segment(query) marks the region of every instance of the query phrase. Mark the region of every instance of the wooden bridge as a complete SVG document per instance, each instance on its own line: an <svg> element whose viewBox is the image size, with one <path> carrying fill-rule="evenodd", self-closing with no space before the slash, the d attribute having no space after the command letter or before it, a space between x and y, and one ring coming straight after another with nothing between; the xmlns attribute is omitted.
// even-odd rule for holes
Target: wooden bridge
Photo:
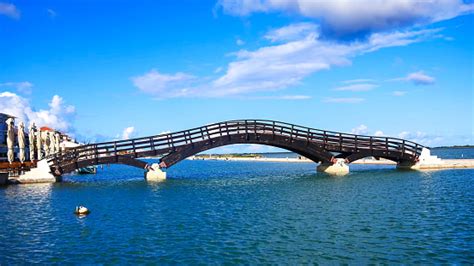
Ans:
<svg viewBox="0 0 474 266"><path fill-rule="evenodd" d="M207 150L222 146L234 144L259 144L272 146L288 150L301 155L313 161L331 165L343 159L346 164L368 156L387 159L400 163L416 163L423 147L422 145L406 140L397 138L357 135L310 128L277 121L265 120L231 120L167 134L124 140L83 145L64 152L55 154L47 159L53 173L58 176L86 166L105 164L124 164L146 169L148 164L137 159L143 157L160 157L160 167L168 168L188 157Z"/></svg>

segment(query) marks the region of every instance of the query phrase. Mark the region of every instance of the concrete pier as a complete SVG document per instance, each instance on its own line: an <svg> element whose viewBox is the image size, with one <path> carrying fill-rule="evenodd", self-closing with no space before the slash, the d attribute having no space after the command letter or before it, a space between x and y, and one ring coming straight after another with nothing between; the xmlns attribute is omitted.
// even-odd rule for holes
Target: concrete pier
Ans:
<svg viewBox="0 0 474 266"><path fill-rule="evenodd" d="M318 172L322 172L333 175L345 175L349 173L349 167L346 163L344 159L336 159L336 161L333 165L333 163L322 163L316 167Z"/></svg>
<svg viewBox="0 0 474 266"><path fill-rule="evenodd" d="M33 168L29 171L22 174L15 180L22 184L31 183L53 183L57 181L57 179L51 172L51 170L45 158L37 163L37 167Z"/></svg>
<svg viewBox="0 0 474 266"><path fill-rule="evenodd" d="M145 174L145 179L148 181L162 181L166 180L166 172L162 171L159 165L160 164L155 163L151 165L151 166L147 171Z"/></svg>

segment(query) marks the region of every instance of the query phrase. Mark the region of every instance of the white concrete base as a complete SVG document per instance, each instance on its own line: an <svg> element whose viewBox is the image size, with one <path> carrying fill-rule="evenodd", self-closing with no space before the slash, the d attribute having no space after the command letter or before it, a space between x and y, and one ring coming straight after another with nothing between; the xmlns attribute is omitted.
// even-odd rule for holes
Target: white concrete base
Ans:
<svg viewBox="0 0 474 266"><path fill-rule="evenodd" d="M429 149L425 148L423 148L418 161L416 164L404 162L406 163L399 163L396 168L403 169L414 170L435 169L440 169L445 168L445 162L441 159L436 156L432 155L431 154Z"/></svg>
<svg viewBox="0 0 474 266"><path fill-rule="evenodd" d="M159 164L155 163L151 165L151 168L153 169L149 169L145 174L145 177L147 181L162 181L166 180L166 172L162 171L160 168Z"/></svg>
<svg viewBox="0 0 474 266"><path fill-rule="evenodd" d="M30 171L26 172L18 177L17 181L21 183L53 183L57 181L56 177L51 173L51 170L45 158L44 160L38 161L37 166L36 168L32 168Z"/></svg>
<svg viewBox="0 0 474 266"><path fill-rule="evenodd" d="M318 172L322 172L333 175L345 175L349 173L349 166L346 164L344 159L336 159L336 161L334 164L330 163L322 163L316 167Z"/></svg>

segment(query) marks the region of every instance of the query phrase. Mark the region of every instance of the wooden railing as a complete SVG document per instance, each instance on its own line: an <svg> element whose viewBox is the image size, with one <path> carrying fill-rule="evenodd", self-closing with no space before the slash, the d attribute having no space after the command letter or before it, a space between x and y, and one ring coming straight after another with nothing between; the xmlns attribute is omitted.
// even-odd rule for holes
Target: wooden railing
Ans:
<svg viewBox="0 0 474 266"><path fill-rule="evenodd" d="M66 162L96 159L98 163L100 158L123 155L128 156L139 157L145 154L163 155L174 150L178 147L220 137L230 137L245 134L284 136L290 141L297 140L304 140L319 145L322 149L332 152L342 152L346 150L353 150L358 151L363 150L376 151L397 152L414 158L420 154L423 146L414 142L398 138L358 135L310 128L282 122L269 120L231 120L171 133L139 138L91 144L76 147L66 152L55 154L48 158L50 164L60 165Z"/></svg>

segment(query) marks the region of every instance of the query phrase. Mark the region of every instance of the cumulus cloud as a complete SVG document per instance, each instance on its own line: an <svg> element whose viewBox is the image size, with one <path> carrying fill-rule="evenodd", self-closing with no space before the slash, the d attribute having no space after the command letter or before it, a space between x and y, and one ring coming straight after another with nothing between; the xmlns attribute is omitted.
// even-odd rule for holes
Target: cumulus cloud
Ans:
<svg viewBox="0 0 474 266"><path fill-rule="evenodd" d="M444 139L443 137L436 135L431 135L424 132L419 131L415 132L405 131L403 131L398 134L398 137L404 139L412 141L421 144L421 145L430 146L440 145Z"/></svg>
<svg viewBox="0 0 474 266"><path fill-rule="evenodd" d="M133 84L142 91L146 93L152 94L162 98L173 97L185 96L189 93L187 88L195 78L191 75L180 72L173 74L164 74L159 72L155 69L152 70L140 76L133 77L132 80Z"/></svg>
<svg viewBox="0 0 474 266"><path fill-rule="evenodd" d="M384 48L398 46L403 46L433 38L435 38L440 29L431 29L385 33L376 33L371 35L367 39L341 43L321 38L318 30L315 26L313 31L305 31L305 35L298 39L261 47L255 50L240 50L233 54L236 58L228 64L226 70L218 77L213 80L197 77L179 72L174 74L163 74L153 69L149 72L132 78L133 84L142 91L150 94L157 95L162 98L177 97L224 97L246 95L257 92L270 92L300 85L304 78L316 72L333 68L350 65L352 58ZM370 89L366 84L365 88L359 85L352 89ZM283 35L279 35L278 40L283 40ZM272 36L276 35L268 34L264 36Z"/></svg>
<svg viewBox="0 0 474 266"><path fill-rule="evenodd" d="M376 130L378 131L375 131L374 136L380 137L385 136L384 132L380 130Z"/></svg>
<svg viewBox="0 0 474 266"><path fill-rule="evenodd" d="M123 130L122 135L122 139L127 140L125 139L130 139L134 133L135 132L135 128L132 126L130 127L128 127Z"/></svg>
<svg viewBox="0 0 474 266"><path fill-rule="evenodd" d="M35 122L37 126L46 126L65 132L70 132L72 129L72 124L75 114L75 107L70 105L66 105L61 97L57 95L54 95L49 104L49 109L41 109L38 111L32 108L28 100L14 93L8 92L0 92L0 110L5 113L15 116L18 120L23 121L28 124L28 123Z"/></svg>
<svg viewBox="0 0 474 266"><path fill-rule="evenodd" d="M358 126L357 127L352 129L351 132L352 134L361 135L367 135L368 133L368 127L365 125L362 124Z"/></svg>
<svg viewBox="0 0 474 266"><path fill-rule="evenodd" d="M19 19L20 17L20 12L16 7L15 5L8 3L0 2L0 15L4 15L14 19Z"/></svg>
<svg viewBox="0 0 474 266"><path fill-rule="evenodd" d="M273 42L286 41L290 41L300 39L304 37L309 33L316 31L319 27L315 24L311 23L297 23L293 24L276 29L271 30L263 37Z"/></svg>
<svg viewBox="0 0 474 266"><path fill-rule="evenodd" d="M464 14L472 12L474 9L473 3L465 3L461 0L404 1L402 0L363 0L353 1L343 0L321 1L295 0L221 0L217 3L217 7L222 9L224 13L239 16L247 16L256 12L274 12L295 13L304 17L320 21L323 32L329 35L336 36L340 36L378 31L384 31L391 30L402 27L427 24L452 18Z"/></svg>
<svg viewBox="0 0 474 266"><path fill-rule="evenodd" d="M24 81L20 82L10 82L0 83L0 87L13 88L15 88L18 92L26 94L31 94L33 86L33 84L27 81Z"/></svg>

